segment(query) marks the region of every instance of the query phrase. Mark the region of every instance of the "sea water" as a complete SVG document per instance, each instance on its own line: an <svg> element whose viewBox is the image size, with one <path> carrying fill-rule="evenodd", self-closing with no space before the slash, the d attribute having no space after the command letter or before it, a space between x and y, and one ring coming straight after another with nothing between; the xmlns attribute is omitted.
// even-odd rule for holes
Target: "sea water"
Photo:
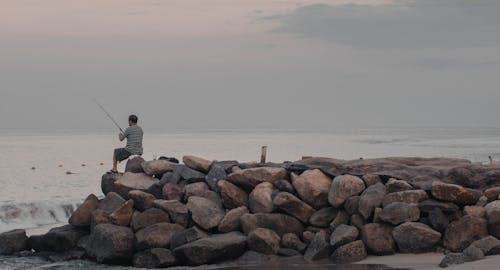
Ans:
<svg viewBox="0 0 500 270"><path fill-rule="evenodd" d="M160 156L177 157L180 161L183 155L196 155L210 159L225 160L256 161L260 159L260 148L264 145L268 146L268 160L277 162L298 160L303 156L322 156L343 159L351 159L396 156L447 157L464 158L477 162L488 162L488 156L500 159L500 128L375 128L371 129L340 129L332 131L274 130L175 131L171 132L149 131L145 128L144 147L144 159L152 159ZM114 133L93 131L66 131L36 132L2 131L0 135L0 232L18 228L28 229L29 234L41 233L53 226L66 223L70 214L86 196L92 193L101 196L100 181L102 174L111 168L112 150L123 145ZM124 164L120 164L120 170L124 169Z"/></svg>

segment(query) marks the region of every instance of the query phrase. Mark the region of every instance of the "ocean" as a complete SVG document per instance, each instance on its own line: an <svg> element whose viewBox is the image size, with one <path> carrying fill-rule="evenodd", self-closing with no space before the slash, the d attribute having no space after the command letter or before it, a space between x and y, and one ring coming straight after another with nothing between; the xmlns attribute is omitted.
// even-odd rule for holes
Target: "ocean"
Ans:
<svg viewBox="0 0 500 270"><path fill-rule="evenodd" d="M195 155L211 159L224 160L255 161L260 160L260 148L264 145L268 146L268 160L277 162L299 160L303 156L323 156L344 159L350 159L397 156L446 157L465 158L477 162L488 163L488 155L500 160L500 128L388 128L350 129L340 128L334 131L274 130L232 130L163 132L146 130L144 141L144 159L152 159L160 156L177 157L180 161L183 155ZM44 132L8 131L2 130L0 134L0 225L0 233L17 228L26 228L29 234L41 233L54 226L65 223L73 210L90 192L102 197L100 182L102 174L111 168L112 150L123 145L117 138L117 134L105 131L70 131ZM124 164L119 168L123 170Z"/></svg>

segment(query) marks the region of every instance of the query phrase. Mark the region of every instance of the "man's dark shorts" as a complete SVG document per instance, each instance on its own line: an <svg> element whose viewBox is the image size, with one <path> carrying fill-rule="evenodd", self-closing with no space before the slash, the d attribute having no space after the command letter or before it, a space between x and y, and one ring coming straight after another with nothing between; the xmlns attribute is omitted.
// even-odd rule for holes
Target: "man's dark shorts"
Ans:
<svg viewBox="0 0 500 270"><path fill-rule="evenodd" d="M114 155L117 161L121 162L122 161L130 157L131 155L131 153L127 150L124 148L118 148L114 150Z"/></svg>

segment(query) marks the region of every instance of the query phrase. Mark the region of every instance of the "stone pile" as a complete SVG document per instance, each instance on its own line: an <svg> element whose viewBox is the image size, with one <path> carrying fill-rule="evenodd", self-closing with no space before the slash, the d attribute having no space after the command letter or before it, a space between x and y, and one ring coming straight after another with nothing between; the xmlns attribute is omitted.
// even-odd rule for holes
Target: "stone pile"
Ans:
<svg viewBox="0 0 500 270"><path fill-rule="evenodd" d="M350 263L362 260L369 254L377 255L446 251L441 267L479 259L487 255L500 254L500 187L493 187L498 181L496 169L489 171L461 160L435 159L396 160L340 162L336 160L316 158L279 164L240 163L236 161L211 161L192 156L185 156L181 165L165 159L147 161L137 158L130 160L124 174L106 174L102 177L101 188L106 197L99 199L94 195L88 196L69 219L69 225L53 229L43 235L27 237L23 229L0 234L0 254L22 254L28 250L49 254L55 259L89 258L101 263L153 268L181 265L198 265L216 263L238 258L248 251L287 257L302 256L307 262L328 259L336 263ZM462 178L461 182L476 183L476 189L466 187L450 180L450 175L467 175L462 169L469 164L489 180L487 185ZM397 178L397 175L410 175L412 179ZM429 174L438 175L441 169L442 181ZM473 173L467 177L474 179Z"/></svg>

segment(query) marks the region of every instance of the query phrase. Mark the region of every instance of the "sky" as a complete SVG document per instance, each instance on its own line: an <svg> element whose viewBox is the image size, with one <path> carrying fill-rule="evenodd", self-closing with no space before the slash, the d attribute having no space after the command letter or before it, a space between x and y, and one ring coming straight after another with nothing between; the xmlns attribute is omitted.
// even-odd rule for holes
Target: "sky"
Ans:
<svg viewBox="0 0 500 270"><path fill-rule="evenodd" d="M110 122L91 100L96 97L124 126L129 113L138 114L142 125L146 128L168 130L195 129L303 129L311 131L346 127L421 126L500 126L500 33L500 1L494 0L341 0L140 0L0 0L0 97L1 129L101 129L114 128Z"/></svg>

